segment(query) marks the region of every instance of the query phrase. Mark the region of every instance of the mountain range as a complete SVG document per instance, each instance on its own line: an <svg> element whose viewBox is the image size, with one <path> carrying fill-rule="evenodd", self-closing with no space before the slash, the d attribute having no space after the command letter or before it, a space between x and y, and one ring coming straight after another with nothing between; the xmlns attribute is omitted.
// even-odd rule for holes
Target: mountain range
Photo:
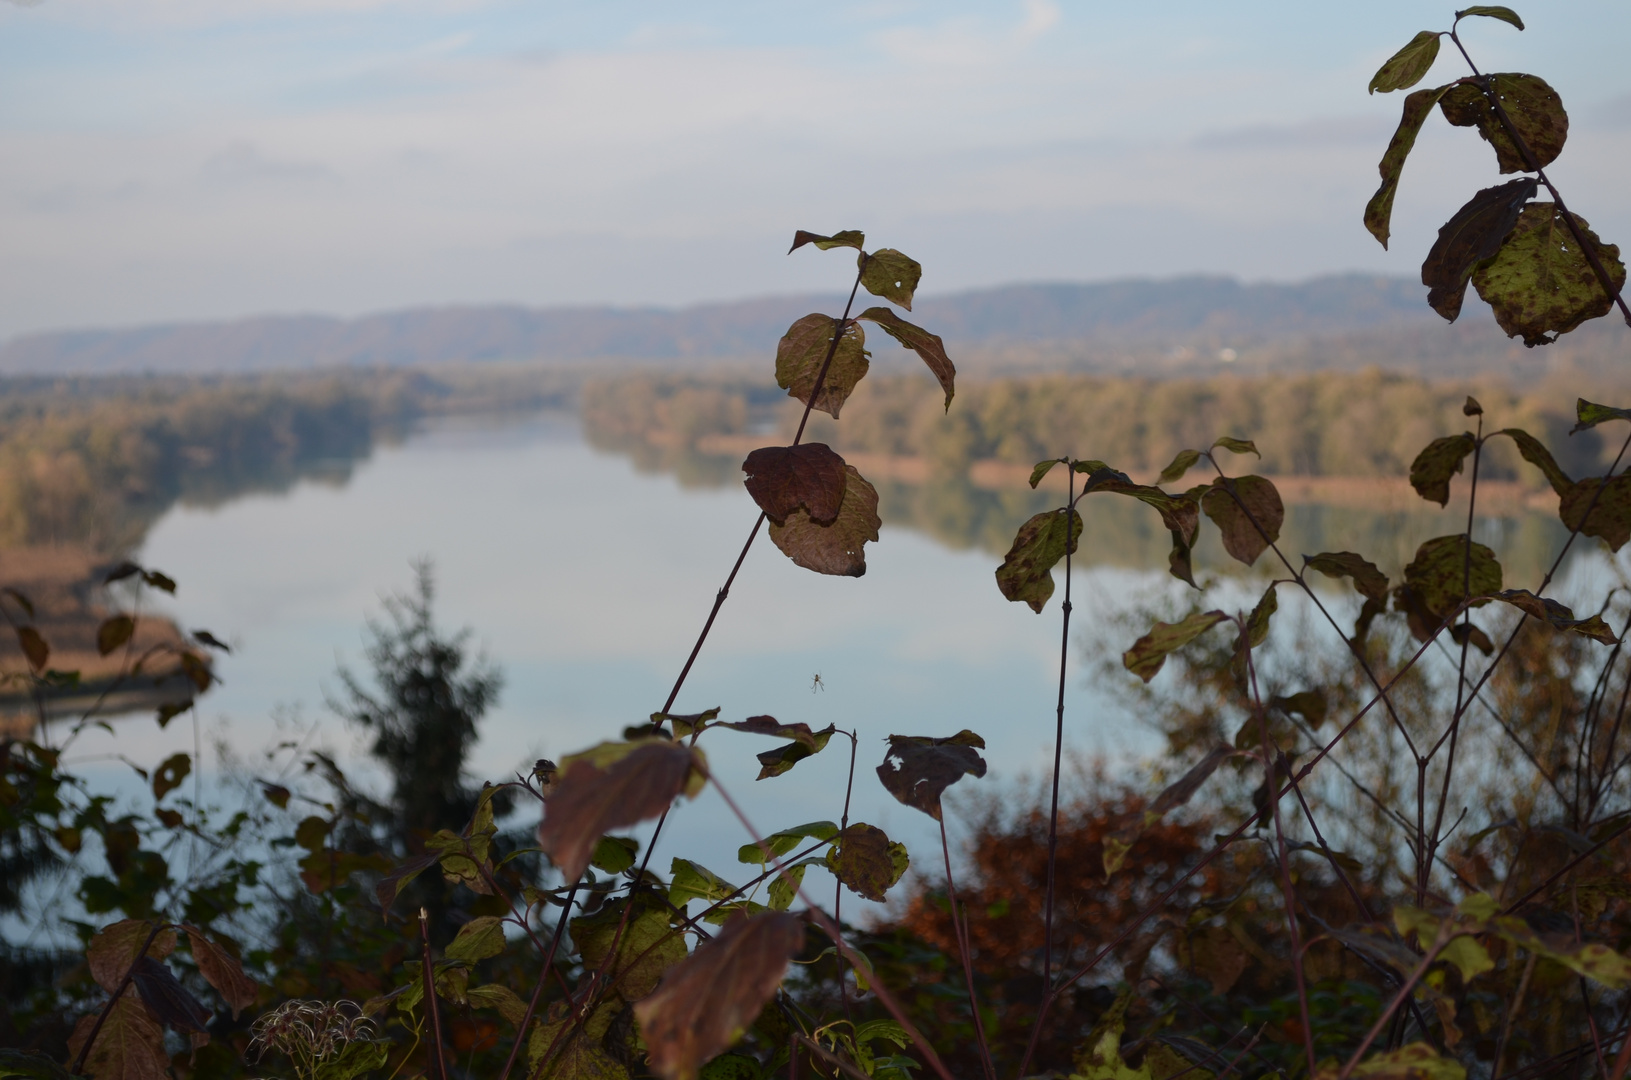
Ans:
<svg viewBox="0 0 1631 1080"><path fill-rule="evenodd" d="M1526 352L1503 336L1472 296L1460 323L1449 328L1426 307L1423 287L1410 279L1345 273L1290 284L1244 283L1229 277L1197 276L1084 284L1020 284L919 298L910 319L941 335L953 356L977 369L1058 369L1172 373L1232 362L1249 369L1346 367L1366 363L1411 369L1435 365L1451 375L1508 365ZM527 307L516 305L422 307L350 318L309 315L270 315L226 321L35 333L0 344L0 373L11 375L165 373L222 374L364 366L426 366L508 360L601 366L609 362L690 367L767 355L792 321L812 311L837 312L842 296L794 295L682 307ZM1569 349L1571 363L1595 356L1607 340ZM871 347L881 351L883 335L874 331Z"/></svg>

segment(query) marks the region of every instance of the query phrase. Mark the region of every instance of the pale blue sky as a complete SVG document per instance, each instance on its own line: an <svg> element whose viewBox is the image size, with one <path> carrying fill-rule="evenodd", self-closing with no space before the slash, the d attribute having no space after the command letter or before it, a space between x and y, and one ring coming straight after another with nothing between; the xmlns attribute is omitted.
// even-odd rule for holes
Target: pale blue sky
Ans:
<svg viewBox="0 0 1631 1080"><path fill-rule="evenodd" d="M442 0L0 0L0 338L30 330L293 311L353 313L429 302L676 303L836 286L847 273L828 256L782 254L793 229L858 227L924 261L926 291L1026 280L1085 280L1204 271L1283 280L1347 268L1413 274L1439 223L1474 189L1496 181L1492 156L1472 132L1432 127L1405 173L1392 254L1383 252L1358 224L1402 96L1364 93L1373 69L1417 30L1445 25L1453 6L1415 2L1098 3L1075 0L838 3ZM1573 205L1610 241L1631 242L1631 214L1623 195L1631 151L1631 5L1621 0L1554 0L1518 5L1529 31L1479 19L1466 36L1486 70L1530 70L1552 81L1572 113L1572 142L1553 170ZM1434 78L1465 73L1447 51Z"/></svg>

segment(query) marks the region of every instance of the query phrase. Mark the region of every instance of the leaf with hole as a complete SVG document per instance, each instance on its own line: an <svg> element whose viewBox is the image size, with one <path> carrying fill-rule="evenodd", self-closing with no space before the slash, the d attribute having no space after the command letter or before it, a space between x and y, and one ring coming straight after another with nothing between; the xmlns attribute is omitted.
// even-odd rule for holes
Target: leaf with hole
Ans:
<svg viewBox="0 0 1631 1080"><path fill-rule="evenodd" d="M817 524L804 509L791 511L784 525L771 524L768 531L771 541L798 565L816 572L836 576L860 577L866 573L864 543L878 540L881 520L877 513L878 497L876 490L853 466L845 465L846 486L837 516L830 525Z"/></svg>
<svg viewBox="0 0 1631 1080"><path fill-rule="evenodd" d="M804 923L786 913L766 913L729 922L718 936L702 943L692 955L669 971L657 991L634 1005L653 1071L664 1080L696 1080L700 1065L735 1044L779 987L788 964L804 943Z"/></svg>
<svg viewBox="0 0 1631 1080"><path fill-rule="evenodd" d="M1511 337L1522 337L1526 347L1547 344L1586 321L1608 314L1614 303L1553 202L1538 202L1525 207L1494 257L1475 270L1471 280L1480 297L1489 303L1501 328ZM1582 217L1573 214L1573 220L1605 270L1616 291L1624 287L1627 275L1616 245L1603 244Z"/></svg>
<svg viewBox="0 0 1631 1080"><path fill-rule="evenodd" d="M920 264L897 250L885 248L859 257L861 272L861 285L874 295L880 296L910 311L915 291L921 278L922 269Z"/></svg>
<svg viewBox="0 0 1631 1080"><path fill-rule="evenodd" d="M955 368L946 352L941 337L899 318L889 308L873 307L861 312L856 318L874 322L893 337L904 347L916 352L936 378L944 392L944 403L947 410L954 396Z"/></svg>
<svg viewBox="0 0 1631 1080"><path fill-rule="evenodd" d="M1124 667L1147 683L1161 670L1168 655L1193 641L1208 629L1229 618L1223 611L1214 610L1195 613L1176 623L1158 622L1123 655Z"/></svg>
<svg viewBox="0 0 1631 1080"><path fill-rule="evenodd" d="M859 230L843 230L829 236L798 229L788 254L807 244L813 244L821 250L829 250L836 247L849 247L861 250L865 241L864 233Z"/></svg>
<svg viewBox="0 0 1631 1080"><path fill-rule="evenodd" d="M942 820L941 797L946 788L966 775L984 777L987 763L975 750L986 745L980 736L966 729L955 735L944 739L890 735L885 760L876 771L885 788L900 802L920 810L937 820Z"/></svg>
<svg viewBox="0 0 1631 1080"><path fill-rule="evenodd" d="M1441 112L1451 124L1460 127L1476 127L1484 140L1493 146L1500 173L1528 172L1547 167L1558 157L1567 139L1569 121L1558 94L1540 77L1519 73L1496 73L1486 77L1506 116L1536 159L1532 164L1514 140L1491 104L1489 94L1473 82L1464 82L1453 86L1440 101Z"/></svg>
<svg viewBox="0 0 1631 1080"><path fill-rule="evenodd" d="M234 1020L243 1011L254 1004L258 995L258 986L244 971L238 958L221 944L210 941L198 926L184 926L193 959L201 974L231 1008Z"/></svg>
<svg viewBox="0 0 1631 1080"><path fill-rule="evenodd" d="M129 615L116 615L101 623L97 631L97 647L100 654L105 657L132 639L135 626L134 620Z"/></svg>
<svg viewBox="0 0 1631 1080"><path fill-rule="evenodd" d="M1495 593L1494 597L1523 611L1530 616L1560 631L1573 632L1605 644L1615 644L1619 640L1599 615L1594 614L1586 619L1578 619L1569 607L1549 598L1544 598L1522 589L1510 589Z"/></svg>
<svg viewBox="0 0 1631 1080"><path fill-rule="evenodd" d="M1378 165L1382 182L1367 204L1364 213L1364 222L1368 231L1386 248L1390 237L1391 214L1403 168L1426 118L1442 97L1455 84L1448 84L1437 88L1415 91L1405 98L1400 121Z"/></svg>
<svg viewBox="0 0 1631 1080"><path fill-rule="evenodd" d="M662 814L679 794L695 795L705 780L699 752L667 740L653 739L630 743L604 743L584 753L563 759L561 779L545 810L545 818L538 830L539 846L549 855L570 882L582 875L602 834Z"/></svg>
<svg viewBox="0 0 1631 1080"><path fill-rule="evenodd" d="M1440 47L1440 33L1422 30L1408 43L1385 62L1369 83L1368 92L1373 94L1379 91L1386 93L1408 88L1421 81L1436 60Z"/></svg>
<svg viewBox="0 0 1631 1080"><path fill-rule="evenodd" d="M1083 523L1079 512L1059 509L1035 515L1021 526L1004 560L995 573L999 590L1011 602L1026 602L1035 613L1040 613L1055 589L1051 570L1069 552L1074 554L1082 535Z"/></svg>
<svg viewBox="0 0 1631 1080"><path fill-rule="evenodd" d="M847 477L844 460L823 443L808 443L795 446L761 448L750 453L742 465L749 494L775 525L784 525L789 514L802 508L816 525L831 525L836 519L845 493Z"/></svg>
<svg viewBox="0 0 1631 1080"><path fill-rule="evenodd" d="M178 787L191 772L191 756L185 753L177 753L170 756L155 769L152 781L152 788L155 799L161 799L170 791Z"/></svg>
<svg viewBox="0 0 1631 1080"><path fill-rule="evenodd" d="M818 821L779 831L764 838L764 845L753 843L742 845L738 853L739 861L746 864L766 865L764 846L768 846L772 854L778 857L786 856L805 844L807 840L823 841L830 840L839 833L838 825L830 821Z"/></svg>
<svg viewBox="0 0 1631 1080"><path fill-rule="evenodd" d="M1472 433L1465 432L1458 435L1437 438L1421 451L1412 462L1409 477L1412 486L1423 499L1444 505L1448 503L1451 477L1463 470L1465 457L1476 448L1476 440Z"/></svg>
<svg viewBox="0 0 1631 1080"><path fill-rule="evenodd" d="M825 858L826 866L847 888L866 899L878 902L884 901L886 892L899 881L911 864L905 845L890 840L882 830L868 824L857 823L849 826L838 835Z"/></svg>
<svg viewBox="0 0 1631 1080"><path fill-rule="evenodd" d="M1201 507L1219 529L1225 549L1232 557L1249 566L1279 537L1284 518L1284 506L1278 491L1270 481L1260 476L1248 475L1242 477L1217 481L1201 499Z"/></svg>
<svg viewBox="0 0 1631 1080"><path fill-rule="evenodd" d="M1448 321L1454 322L1461 311L1467 284L1480 264L1496 255L1520 218L1526 204L1536 192L1538 183L1534 178L1526 177L1494 187L1481 190L1443 225L1420 270L1422 283L1429 287L1428 304Z"/></svg>
<svg viewBox="0 0 1631 1080"><path fill-rule="evenodd" d="M170 1060L165 1050L163 1028L134 993L125 993L115 1002L85 1060L85 1068L92 1080L168 1080ZM96 1024L97 1016L92 1014L80 1018L68 1040L69 1059L77 1058Z"/></svg>
<svg viewBox="0 0 1631 1080"><path fill-rule="evenodd" d="M1354 552L1329 552L1311 556L1304 556L1305 568L1316 570L1329 577L1348 577L1357 591L1366 598L1380 602L1385 600L1389 585L1387 577L1372 563Z"/></svg>
<svg viewBox="0 0 1631 1080"><path fill-rule="evenodd" d="M832 341L839 320L815 312L796 321L778 343L776 362L777 383L790 394L808 406L815 394L813 408L838 417L842 406L869 368L869 354L864 347L865 334L855 320L845 323L835 348ZM818 377L821 381L819 395L815 392Z"/></svg>

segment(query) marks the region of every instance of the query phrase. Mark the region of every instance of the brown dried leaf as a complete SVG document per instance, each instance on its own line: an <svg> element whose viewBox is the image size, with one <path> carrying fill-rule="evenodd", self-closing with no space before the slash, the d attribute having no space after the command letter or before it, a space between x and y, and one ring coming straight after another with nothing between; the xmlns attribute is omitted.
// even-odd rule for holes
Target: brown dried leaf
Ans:
<svg viewBox="0 0 1631 1080"><path fill-rule="evenodd" d="M32 668L37 672L43 671L49 658L50 649L44 638L35 627L26 625L17 628L16 633L20 647Z"/></svg>
<svg viewBox="0 0 1631 1080"><path fill-rule="evenodd" d="M1278 491L1270 481L1260 476L1248 475L1230 480L1218 480L1202 499L1201 505L1208 517L1219 527L1225 549L1232 557L1250 566L1270 544L1278 539L1284 518L1284 507Z"/></svg>
<svg viewBox="0 0 1631 1080"><path fill-rule="evenodd" d="M87 947L87 960L93 979L107 992L112 993L120 986L155 925L152 921L127 919L104 928L93 937ZM159 932L144 954L158 960L168 956L175 948L177 939L173 930L167 928Z"/></svg>
<svg viewBox="0 0 1631 1080"><path fill-rule="evenodd" d="M1357 592L1366 598L1378 602L1385 601L1389 585L1388 579L1375 565L1356 553L1348 552L1333 552L1304 557L1305 567L1317 570L1329 577L1350 577Z"/></svg>
<svg viewBox="0 0 1631 1080"><path fill-rule="evenodd" d="M890 735L885 761L876 770L885 788L901 803L918 809L937 820L942 820L941 796L945 789L967 774L982 778L986 772L986 762L973 748L984 748L985 742L977 735L965 730L954 736L942 739Z"/></svg>
<svg viewBox="0 0 1631 1080"><path fill-rule="evenodd" d="M809 404L824 363L828 367L813 407L837 418L843 404L869 368L868 354L864 348L865 334L854 320L846 324L830 363L826 361L838 320L818 312L796 320L778 344L776 367L778 385L802 402Z"/></svg>
<svg viewBox="0 0 1631 1080"><path fill-rule="evenodd" d="M740 722L720 724L714 726L750 733L794 740L786 745L762 752L756 755L762 766L758 780L780 775L788 771L799 761L823 750L836 730L834 724L816 732L804 723L783 724L770 716L755 716Z"/></svg>
<svg viewBox="0 0 1631 1080"><path fill-rule="evenodd" d="M857 577L865 575L864 543L878 540L881 520L877 513L878 498L876 490L853 466L844 465L846 480L844 494L837 516L830 525L817 524L805 510L794 510L788 515L784 525L770 524L769 535L773 543L798 565L822 574Z"/></svg>
<svg viewBox="0 0 1631 1080"><path fill-rule="evenodd" d="M941 337L901 319L887 308L875 307L864 310L857 318L874 322L880 326L904 347L915 351L934 375L944 391L947 410L954 396L955 368L946 352Z"/></svg>
<svg viewBox="0 0 1631 1080"><path fill-rule="evenodd" d="M93 1080L168 1080L169 1059L163 1048L163 1029L135 994L127 992L113 1005L84 1063ZM69 1058L77 1058L98 1018L94 1014L81 1017L68 1041Z"/></svg>
<svg viewBox="0 0 1631 1080"><path fill-rule="evenodd" d="M827 866L844 885L868 900L883 902L888 889L898 882L910 865L908 852L904 845L890 840L882 830L868 824L856 822L839 833L825 857Z"/></svg>
<svg viewBox="0 0 1631 1080"><path fill-rule="evenodd" d="M797 230L789 254L805 244L813 244L821 250L829 250L835 247L850 247L861 250L865 242L864 233L859 230L842 230L830 236L815 233L804 230Z"/></svg>
<svg viewBox="0 0 1631 1080"><path fill-rule="evenodd" d="M134 620L129 615L116 615L104 621L99 627L97 633L97 645L100 655L107 656L132 638L135 626Z"/></svg>
<svg viewBox="0 0 1631 1080"><path fill-rule="evenodd" d="M788 514L803 508L814 523L825 526L832 524L837 518L846 488L845 460L823 443L807 443L794 446L761 448L750 453L742 465L747 491L774 524L784 525Z"/></svg>
<svg viewBox="0 0 1631 1080"><path fill-rule="evenodd" d="M238 959L221 945L209 941L201 929L190 925L183 927L188 937L192 956L202 975L230 1007L235 1020L241 1011L253 1005L257 999L258 985L246 975Z"/></svg>
<svg viewBox="0 0 1631 1080"><path fill-rule="evenodd" d="M1618 640L1600 616L1595 614L1583 620L1576 617L1570 608L1552 599L1539 597L1527 590L1512 589L1495 593L1495 598L1510 604L1559 631L1570 631L1590 638L1604 644L1615 644Z"/></svg>
<svg viewBox="0 0 1631 1080"><path fill-rule="evenodd" d="M154 770L152 781L152 788L155 799L161 799L172 790L180 786L186 777L191 773L192 767L191 756L183 752L171 755Z"/></svg>
<svg viewBox="0 0 1631 1080"><path fill-rule="evenodd" d="M717 937L700 945L690 957L670 970L655 993L634 1005L653 1070L665 1080L695 1080L700 1065L734 1044L774 994L792 957L801 949L805 928L798 918L784 913L768 913L732 920Z"/></svg>
<svg viewBox="0 0 1631 1080"><path fill-rule="evenodd" d="M682 791L693 795L703 782L698 767L699 753L669 740L653 739L630 743L604 743L584 753L563 759L561 780L546 807L545 818L538 830L539 846L554 860L569 882L577 879L587 867L597 841L605 832L660 815Z"/></svg>

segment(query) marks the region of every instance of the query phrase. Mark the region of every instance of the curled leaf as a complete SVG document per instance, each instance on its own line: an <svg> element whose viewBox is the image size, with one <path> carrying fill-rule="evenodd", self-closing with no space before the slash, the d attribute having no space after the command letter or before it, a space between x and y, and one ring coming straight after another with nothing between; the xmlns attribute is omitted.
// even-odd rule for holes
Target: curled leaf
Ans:
<svg viewBox="0 0 1631 1080"><path fill-rule="evenodd" d="M871 321L880 326L903 346L916 352L936 378L944 392L947 410L954 395L955 368L948 356L940 337L901 319L887 308L873 307L859 313L858 319Z"/></svg>
<svg viewBox="0 0 1631 1080"><path fill-rule="evenodd" d="M918 809L937 820L942 820L941 797L946 788L967 774L982 778L986 772L986 763L974 748L984 748L984 740L966 729L952 737L941 739L891 735L885 759L876 771L885 788L901 803Z"/></svg>
<svg viewBox="0 0 1631 1080"><path fill-rule="evenodd" d="M804 925L798 918L784 913L768 913L731 920L717 937L702 943L692 955L668 971L657 991L634 1005L652 1069L664 1080L696 1080L700 1065L735 1043L779 987L788 963L804 943Z"/></svg>
<svg viewBox="0 0 1631 1080"><path fill-rule="evenodd" d="M768 846L772 854L778 857L786 856L802 845L805 840L825 841L831 839L839 833L838 825L829 821L818 821L776 832L764 838L764 842L741 845L738 856L740 862L765 866L766 858L764 847Z"/></svg>
<svg viewBox="0 0 1631 1080"><path fill-rule="evenodd" d="M660 815L680 793L695 794L703 784L703 774L698 768L699 753L673 741L653 739L630 743L604 743L582 754L569 757L562 762L562 775L538 831L539 846L551 857L569 881L582 875L600 837L609 831Z"/></svg>
<svg viewBox="0 0 1631 1080"><path fill-rule="evenodd" d="M1278 538L1284 519L1284 506L1278 491L1270 481L1260 476L1250 475L1227 480L1219 480L1202 498L1201 507L1220 530L1225 550L1234 558L1249 566Z"/></svg>
<svg viewBox="0 0 1631 1080"><path fill-rule="evenodd" d="M761 448L750 453L742 465L747 491L774 524L783 526L789 513L802 508L817 525L830 525L836 520L846 488L845 461L823 443L806 443L795 446Z"/></svg>
<svg viewBox="0 0 1631 1080"><path fill-rule="evenodd" d="M835 247L850 247L860 250L865 240L863 231L857 230L843 230L829 236L798 229L788 254L807 244L813 244L821 250L829 250Z"/></svg>
<svg viewBox="0 0 1631 1080"><path fill-rule="evenodd" d="M143 956L136 962L132 980L142 1001L159 1020L178 1032L204 1032L211 1017L210 1011L184 987L166 965L150 956Z"/></svg>
<svg viewBox="0 0 1631 1080"><path fill-rule="evenodd" d="M1033 516L1021 526L1004 560L995 573L998 588L1010 602L1023 601L1039 614L1056 588L1051 570L1068 552L1074 553L1082 535L1083 523L1079 512L1062 508Z"/></svg>
<svg viewBox="0 0 1631 1080"><path fill-rule="evenodd" d="M1594 614L1586 619L1577 619L1570 608L1554 600L1537 596L1527 590L1511 589L1495 593L1494 597L1517 608L1557 630L1577 633L1604 644L1614 644L1619 640L1598 614Z"/></svg>
<svg viewBox="0 0 1631 1080"><path fill-rule="evenodd" d="M867 824L858 823L851 825L836 837L826 856L826 865L845 886L864 898L877 902L884 902L886 891L899 881L909 867L909 855L904 845L890 840L883 830Z"/></svg>
<svg viewBox="0 0 1631 1080"><path fill-rule="evenodd" d="M1540 441L1522 429L1510 428L1494 433L1512 438L1524 460L1541 470L1556 493L1562 496L1575 483L1560 467L1551 453Z"/></svg>
<svg viewBox="0 0 1631 1080"><path fill-rule="evenodd" d="M1517 223L1526 203L1534 196L1539 183L1533 177L1526 177L1479 191L1442 227L1422 266L1421 281L1429 287L1428 304L1448 321L1454 322L1461 310L1467 283L1480 263L1496 255L1505 239Z"/></svg>
<svg viewBox="0 0 1631 1080"><path fill-rule="evenodd" d="M1501 328L1511 337L1522 337L1526 346L1544 345L1591 319L1607 314L1614 304L1554 202L1537 202L1525 207L1493 258L1476 269L1471 279L1481 298L1489 303ZM1574 221L1606 271L1616 291L1624 287L1627 274L1616 245L1602 243L1583 218L1573 214Z"/></svg>
<svg viewBox="0 0 1631 1080"><path fill-rule="evenodd" d="M1257 450L1254 441L1225 436L1219 438L1212 444L1214 449L1219 447L1227 449L1236 454L1243 454L1250 453L1261 458L1261 453Z"/></svg>
<svg viewBox="0 0 1631 1080"><path fill-rule="evenodd" d="M845 488L838 512L830 525L820 525L803 509L790 511L784 525L770 524L769 539L796 564L819 573L840 576L861 577L866 571L864 547L866 542L878 540L881 520L877 513L878 496L876 490L853 466L845 465Z"/></svg>
<svg viewBox="0 0 1631 1080"><path fill-rule="evenodd" d="M1045 476L1056 466L1063 463L1062 459L1051 459L1036 464L1033 469L1029 481L1030 487L1034 490Z"/></svg>
<svg viewBox="0 0 1631 1080"><path fill-rule="evenodd" d="M778 385L809 406L815 394L813 408L837 417L843 404L869 368L869 355L864 347L865 334L854 320L844 324L837 345L833 347L833 338L840 321L814 312L796 321L778 343L776 369ZM821 378L820 393L816 394L816 384L825 364L826 374Z"/></svg>
<svg viewBox="0 0 1631 1080"><path fill-rule="evenodd" d="M1304 556L1304 563L1307 568L1316 570L1330 577L1350 577L1356 591L1368 599L1380 602L1385 600L1389 584L1386 576L1372 563L1354 552L1329 552L1311 556Z"/></svg>
<svg viewBox="0 0 1631 1080"><path fill-rule="evenodd" d="M1456 19L1476 16L1491 17L1507 23L1521 31L1525 29L1525 25L1515 11L1508 7L1495 5L1476 5L1456 12Z"/></svg>
<svg viewBox="0 0 1631 1080"><path fill-rule="evenodd" d="M1463 470L1463 459L1475 449L1476 441L1471 432L1465 432L1459 435L1437 438L1420 452L1412 463L1409 476L1411 485L1423 499L1444 505L1448 503L1450 478Z"/></svg>
<svg viewBox="0 0 1631 1080"><path fill-rule="evenodd" d="M1569 431L1571 435L1594 427L1601 423L1614 419L1631 420L1631 410L1596 404L1581 398L1577 400L1577 424Z"/></svg>
<svg viewBox="0 0 1631 1080"><path fill-rule="evenodd" d="M868 292L885 298L910 311L915 290L921 278L922 268L920 264L897 250L885 248L860 256L861 270L861 284Z"/></svg>
<svg viewBox="0 0 1631 1080"><path fill-rule="evenodd" d="M1195 613L1176 623L1157 622L1148 633L1139 639L1123 656L1124 667L1148 683L1161 669L1168 655L1192 641L1208 629L1229 618L1223 611L1213 610Z"/></svg>
<svg viewBox="0 0 1631 1080"><path fill-rule="evenodd" d="M751 733L791 739L789 744L756 754L762 766L758 780L780 775L788 771L798 762L823 750L836 730L834 724L815 732L805 723L784 724L769 716L755 716L741 722L721 724L715 726Z"/></svg>
<svg viewBox="0 0 1631 1080"><path fill-rule="evenodd" d="M1365 207L1364 222L1367 229L1386 249L1390 236L1391 213L1404 165L1427 116L1442 97L1454 84L1416 91L1406 97L1400 121L1378 165L1382 182Z"/></svg>
<svg viewBox="0 0 1631 1080"><path fill-rule="evenodd" d="M1482 138L1495 149L1500 173L1504 174L1545 168L1559 156L1567 138L1569 122L1559 96L1544 80L1536 76L1518 73L1498 73L1485 76L1490 92L1471 82L1456 84L1442 97L1440 111L1453 126L1477 127ZM1532 164L1514 141L1490 103L1490 93L1498 98L1507 117L1536 159Z"/></svg>

